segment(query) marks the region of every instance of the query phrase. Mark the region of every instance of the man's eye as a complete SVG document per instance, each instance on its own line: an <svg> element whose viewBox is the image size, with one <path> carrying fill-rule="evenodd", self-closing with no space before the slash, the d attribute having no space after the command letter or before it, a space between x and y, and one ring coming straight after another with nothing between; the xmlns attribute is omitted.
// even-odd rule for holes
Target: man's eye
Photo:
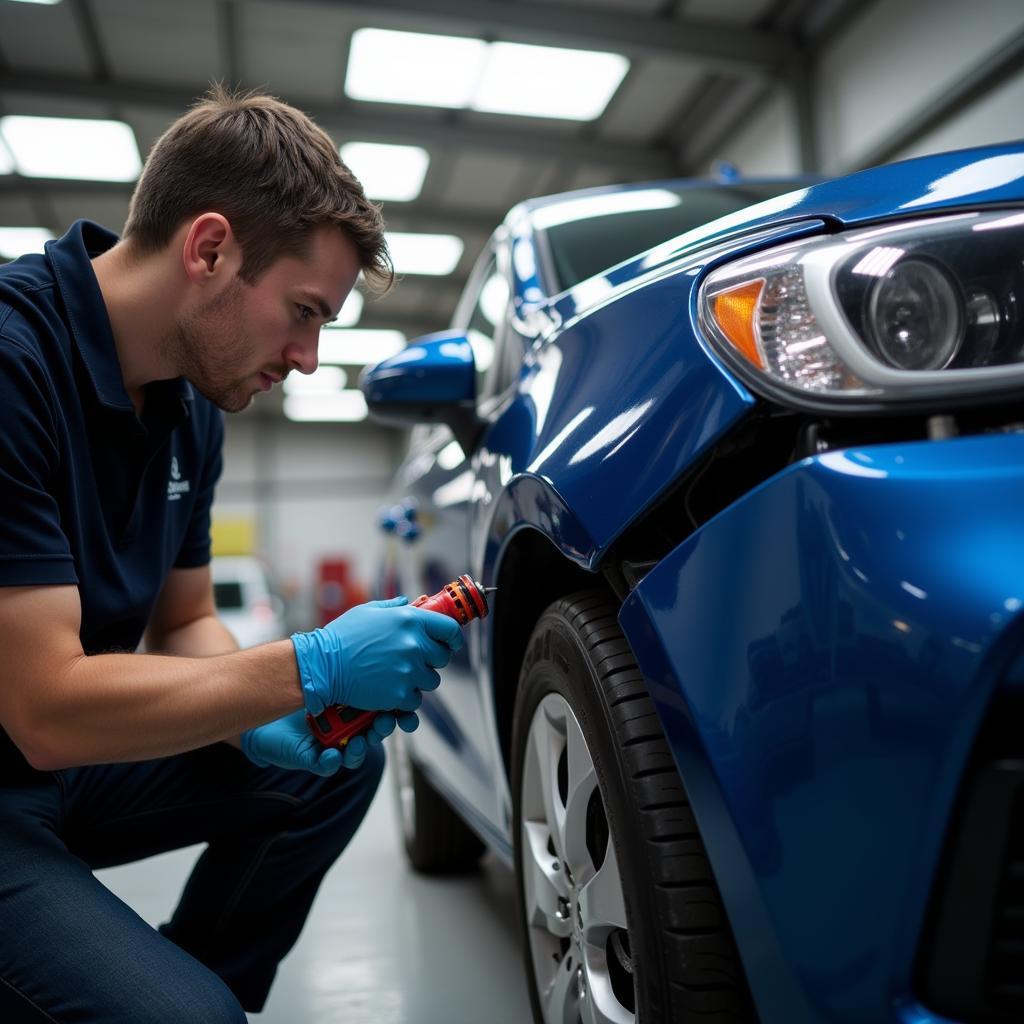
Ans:
<svg viewBox="0 0 1024 1024"><path fill-rule="evenodd" d="M305 305L298 304L297 306L301 320L306 321L313 319L315 312L312 308Z"/></svg>

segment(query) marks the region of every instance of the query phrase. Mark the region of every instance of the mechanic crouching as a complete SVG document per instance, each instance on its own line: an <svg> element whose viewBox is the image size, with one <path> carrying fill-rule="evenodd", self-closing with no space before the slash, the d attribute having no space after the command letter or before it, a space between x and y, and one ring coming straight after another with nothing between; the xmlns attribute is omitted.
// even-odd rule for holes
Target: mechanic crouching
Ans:
<svg viewBox="0 0 1024 1024"><path fill-rule="evenodd" d="M222 411L237 412L293 370L314 371L320 328L337 314L361 271L371 283L391 278L381 219L326 134L296 110L271 98L214 92L168 129L154 147L133 196L123 239L83 220L46 248L0 269L0 1020L148 1024L236 1022L263 1007L278 963L296 941L323 876L357 830L381 777L384 738L397 726L414 729L420 699L463 639L453 619L394 600L359 606L322 629L241 652L215 614L210 573L210 508L221 467ZM95 879L92 870L200 842L207 842L171 919L156 932ZM369 732L341 749L322 749L308 731L305 714L338 703L380 712Z"/></svg>

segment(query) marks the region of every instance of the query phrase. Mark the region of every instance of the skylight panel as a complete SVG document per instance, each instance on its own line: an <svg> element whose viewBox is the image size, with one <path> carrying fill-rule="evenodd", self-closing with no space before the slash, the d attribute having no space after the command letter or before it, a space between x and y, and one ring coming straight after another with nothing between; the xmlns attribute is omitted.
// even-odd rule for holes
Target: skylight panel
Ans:
<svg viewBox="0 0 1024 1024"><path fill-rule="evenodd" d="M365 28L355 31L350 49L345 89L347 96L360 100L470 109L491 113L590 121L601 115L628 71L629 59L617 53L500 42L490 43L477 39Z"/></svg>
<svg viewBox="0 0 1024 1024"><path fill-rule="evenodd" d="M31 253L42 253L44 243L54 237L50 231L41 227L0 227L0 257L7 259L15 259L23 255Z"/></svg>
<svg viewBox="0 0 1024 1024"><path fill-rule="evenodd" d="M344 303L333 326L340 328L351 327L358 323L365 303L364 296L360 291L353 289L349 294Z"/></svg>
<svg viewBox="0 0 1024 1024"><path fill-rule="evenodd" d="M283 407L284 414L289 420L305 422L358 422L366 419L368 414L367 404L361 391L349 389L335 394L298 394L288 395L284 398Z"/></svg>
<svg viewBox="0 0 1024 1024"><path fill-rule="evenodd" d="M347 375L341 367L329 365L321 365L312 374L290 373L282 385L283 390L286 395L310 395L337 394L344 390L347 384Z"/></svg>
<svg viewBox="0 0 1024 1024"><path fill-rule="evenodd" d="M488 61L471 105L473 109L483 112L589 121L601 115L628 71L629 61L624 56L614 53L497 42L490 45Z"/></svg>
<svg viewBox="0 0 1024 1024"><path fill-rule="evenodd" d="M453 235L421 233L388 232L386 240L396 273L443 276L453 273L461 258L464 246L461 239Z"/></svg>
<svg viewBox="0 0 1024 1024"><path fill-rule="evenodd" d="M456 108L469 106L487 55L487 44L478 39L367 28L360 28L353 33L346 76L345 92L351 99Z"/></svg>
<svg viewBox="0 0 1024 1024"><path fill-rule="evenodd" d="M10 151L18 174L31 177L130 182L135 180L141 171L142 163L132 128L124 122L94 119L41 117L12 115L0 118L0 134Z"/></svg>
<svg viewBox="0 0 1024 1024"><path fill-rule="evenodd" d="M402 331L382 329L340 329L328 326L320 331L318 352L319 362L325 364L364 365L375 364L405 349L406 339Z"/></svg>
<svg viewBox="0 0 1024 1024"><path fill-rule="evenodd" d="M430 160L427 150L417 146L384 144L361 142L349 142L340 147L341 158L349 167L362 184L369 198L376 200L409 202L417 198L421 192Z"/></svg>

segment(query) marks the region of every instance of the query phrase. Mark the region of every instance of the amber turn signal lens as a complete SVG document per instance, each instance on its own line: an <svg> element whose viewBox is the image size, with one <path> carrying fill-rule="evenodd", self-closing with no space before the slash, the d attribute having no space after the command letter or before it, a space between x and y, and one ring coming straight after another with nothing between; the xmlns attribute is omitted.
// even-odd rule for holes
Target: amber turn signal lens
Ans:
<svg viewBox="0 0 1024 1024"><path fill-rule="evenodd" d="M741 284L716 294L712 300L713 316L722 334L745 359L759 369L765 369L765 363L756 339L755 324L757 305L765 284L764 278Z"/></svg>

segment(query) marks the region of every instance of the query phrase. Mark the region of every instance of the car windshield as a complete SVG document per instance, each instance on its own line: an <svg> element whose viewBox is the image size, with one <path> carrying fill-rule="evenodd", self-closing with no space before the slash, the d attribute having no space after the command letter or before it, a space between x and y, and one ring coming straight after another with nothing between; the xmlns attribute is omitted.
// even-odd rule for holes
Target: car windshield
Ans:
<svg viewBox="0 0 1024 1024"><path fill-rule="evenodd" d="M545 231L556 276L555 291L562 291L663 242L748 206L806 185L806 181L777 181L727 185L714 185L691 187L659 187L580 197L537 209L532 217L535 227Z"/></svg>

